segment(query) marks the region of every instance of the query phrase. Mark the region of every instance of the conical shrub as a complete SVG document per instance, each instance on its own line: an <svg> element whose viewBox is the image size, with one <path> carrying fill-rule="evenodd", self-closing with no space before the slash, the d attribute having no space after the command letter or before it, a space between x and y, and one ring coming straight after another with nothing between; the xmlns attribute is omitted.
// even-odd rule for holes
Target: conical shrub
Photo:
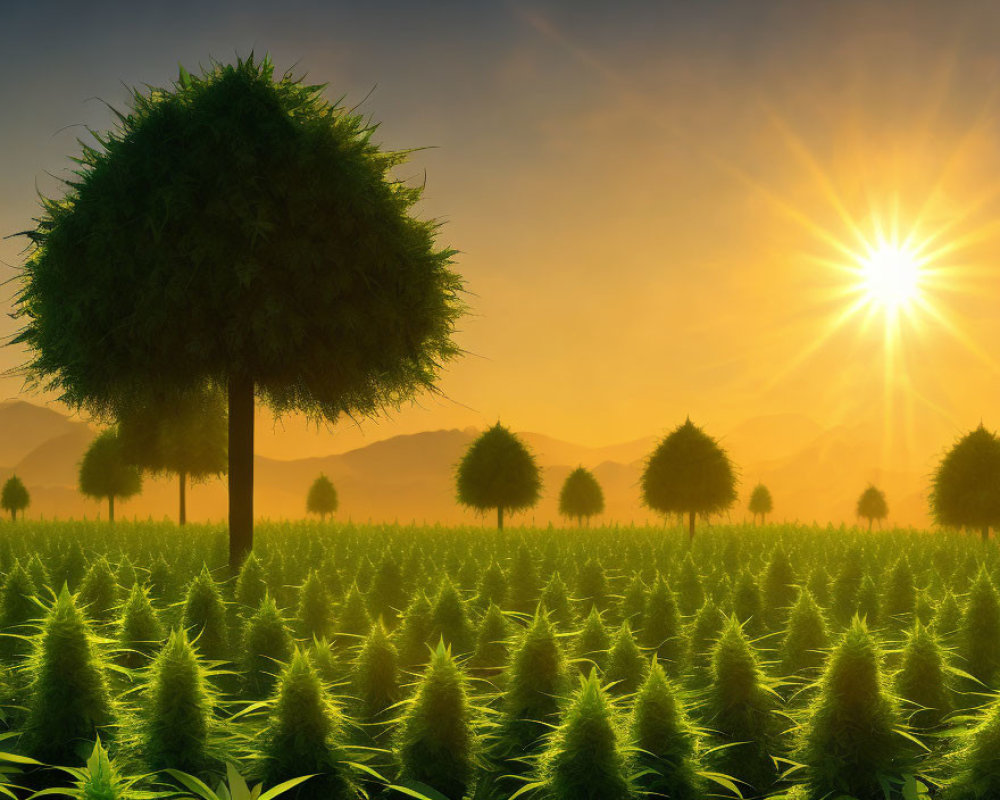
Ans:
<svg viewBox="0 0 1000 800"><path fill-rule="evenodd" d="M426 664L429 657L429 645L433 630L433 609L424 592L417 592L404 613L401 626L397 631L400 666L409 669Z"/></svg>
<svg viewBox="0 0 1000 800"><path fill-rule="evenodd" d="M450 800L462 800L472 784L478 746L473 725L472 710L466 692L466 679L447 648L442 642L434 652L412 700L399 724L395 750L399 764L399 781L404 785L411 781L428 786Z"/></svg>
<svg viewBox="0 0 1000 800"><path fill-rule="evenodd" d="M293 642L282 615L273 599L266 592L257 609L244 623L242 635L242 656L243 676L247 693L253 698L264 698L271 692L278 672L292 654Z"/></svg>
<svg viewBox="0 0 1000 800"><path fill-rule="evenodd" d="M937 635L945 639L951 639L961 626L962 618L962 609L952 592L948 591L936 609L932 623Z"/></svg>
<svg viewBox="0 0 1000 800"><path fill-rule="evenodd" d="M866 574L863 579L857 595L857 612L860 618L864 620L869 627L875 628L881 623L882 613L879 590L871 574Z"/></svg>
<svg viewBox="0 0 1000 800"><path fill-rule="evenodd" d="M659 659L663 662L671 675L679 675L682 670L686 653L686 640L683 634L680 617L673 594L662 577L658 576L649 593L640 641L643 647L655 651Z"/></svg>
<svg viewBox="0 0 1000 800"><path fill-rule="evenodd" d="M788 610L796 600L797 592L797 578L784 548L778 545L773 552L765 572L762 595L765 621L772 630L780 629L784 624Z"/></svg>
<svg viewBox="0 0 1000 800"><path fill-rule="evenodd" d="M596 606L593 606L574 642L573 655L583 673L588 675L594 665L603 672L607 665L608 652L611 642L611 637Z"/></svg>
<svg viewBox="0 0 1000 800"><path fill-rule="evenodd" d="M904 776L913 772L912 744L900 734L902 720L896 702L884 686L878 649L864 622L856 618L832 653L820 683L819 694L814 702L796 760L804 765L804 781L810 800L844 795L861 800L886 800L888 787L897 786L887 797L902 797L898 790L902 785Z"/></svg>
<svg viewBox="0 0 1000 800"><path fill-rule="evenodd" d="M803 589L791 612L785 634L780 645L780 673L785 676L800 674L811 677L819 673L825 661L826 655L825 651L829 644L829 634L825 618L822 611L808 589Z"/></svg>
<svg viewBox="0 0 1000 800"><path fill-rule="evenodd" d="M594 672L582 679L580 685L572 696L561 722L550 737L539 762L537 779L546 800L630 800L634 797L630 783L625 743L616 713Z"/></svg>
<svg viewBox="0 0 1000 800"><path fill-rule="evenodd" d="M636 692L646 676L647 661L633 635L629 624L626 620L619 628L614 636L608 653L606 675L609 691L616 695L630 695Z"/></svg>
<svg viewBox="0 0 1000 800"><path fill-rule="evenodd" d="M604 568L600 561L590 557L580 569L577 576L576 589L576 597L582 609L595 607L602 610L606 607L608 598L608 583Z"/></svg>
<svg viewBox="0 0 1000 800"><path fill-rule="evenodd" d="M763 597L756 579L748 569L744 568L740 571L732 591L732 610L736 617L750 635L757 636L764 632L763 604Z"/></svg>
<svg viewBox="0 0 1000 800"><path fill-rule="evenodd" d="M643 623L647 601L648 590L640 574L636 573L630 580L623 594L620 606L620 618L624 621L628 621L634 630L640 629Z"/></svg>
<svg viewBox="0 0 1000 800"><path fill-rule="evenodd" d="M268 590L264 569L255 553L251 552L244 561L238 573L235 589L235 599L238 606L247 614L251 614L258 608Z"/></svg>
<svg viewBox="0 0 1000 800"><path fill-rule="evenodd" d="M20 637L28 633L26 626L28 622L39 617L42 612L34 598L38 591L29 573L16 559L5 576L0 594L0 628L8 635L0 638L0 653L9 658L15 655L24 655L28 649L28 642Z"/></svg>
<svg viewBox="0 0 1000 800"><path fill-rule="evenodd" d="M501 704L501 731L499 744L502 752L521 754L535 748L540 738L557 718L561 699L569 688L569 676L566 658L557 640L555 632L544 611L540 609L517 643L512 657L507 685Z"/></svg>
<svg viewBox="0 0 1000 800"><path fill-rule="evenodd" d="M508 590L507 601L512 610L525 614L529 614L533 612L539 599L540 590L538 577L533 557L526 545L522 543L518 548L512 564L508 572L507 586Z"/></svg>
<svg viewBox="0 0 1000 800"><path fill-rule="evenodd" d="M677 581L677 603L681 614L687 617L694 615L702 606L705 601L705 594L698 569L690 552L688 552L682 562Z"/></svg>
<svg viewBox="0 0 1000 800"><path fill-rule="evenodd" d="M1000 666L1000 600L994 585L985 569L981 569L970 590L958 632L958 651L964 662L964 669L977 679L991 685Z"/></svg>
<svg viewBox="0 0 1000 800"><path fill-rule="evenodd" d="M214 699L206 670L183 630L174 630L151 664L144 694L141 730L141 747L146 764L151 770L176 769L197 775L210 766L209 739L213 721L212 711Z"/></svg>
<svg viewBox="0 0 1000 800"><path fill-rule="evenodd" d="M106 623L112 619L118 600L119 589L115 575L105 557L101 556L93 562L87 571L82 583L77 601L90 619L100 623Z"/></svg>
<svg viewBox="0 0 1000 800"><path fill-rule="evenodd" d="M508 661L511 632L511 627L501 609L495 604L491 604L483 618L480 624L475 651L470 663L476 668L493 672L498 670L505 666Z"/></svg>
<svg viewBox="0 0 1000 800"><path fill-rule="evenodd" d="M712 682L708 689L706 707L708 724L717 734L720 744L726 746L716 751L713 760L717 771L737 779L753 789L749 794L765 794L772 789L778 777L777 767L772 757L780 753L780 720L776 713L778 706L775 692L769 687L758 658L739 621L734 617L729 620L714 649L712 664Z"/></svg>
<svg viewBox="0 0 1000 800"><path fill-rule="evenodd" d="M886 622L897 630L901 630L909 625L916 609L917 593L912 570L908 559L904 556L899 558L890 573L888 584L885 591L882 603L882 613Z"/></svg>
<svg viewBox="0 0 1000 800"><path fill-rule="evenodd" d="M330 599L326 588L317 570L312 570L300 589L296 617L297 627L301 635L308 639L326 637L330 635L333 623Z"/></svg>
<svg viewBox="0 0 1000 800"><path fill-rule="evenodd" d="M910 715L909 722L912 727L920 729L939 728L945 716L951 711L951 696L945 655L938 640L928 628L917 622L908 637L902 653L902 665L894 679L896 694L914 704L914 709Z"/></svg>
<svg viewBox="0 0 1000 800"><path fill-rule="evenodd" d="M374 619L379 619L390 630L396 627L400 615L407 605L407 600L402 573L399 564L391 554L387 554L380 561L373 576L367 599L369 614Z"/></svg>
<svg viewBox="0 0 1000 800"><path fill-rule="evenodd" d="M689 640L691 659L696 668L704 669L710 665L715 643L725 626L726 618L714 600L709 597L698 611L691 625Z"/></svg>
<svg viewBox="0 0 1000 800"><path fill-rule="evenodd" d="M451 579L445 578L442 582L435 602L432 619L432 639L443 640L455 654L463 655L471 652L475 642L475 631L469 618L465 603Z"/></svg>
<svg viewBox="0 0 1000 800"><path fill-rule="evenodd" d="M401 698L401 690L399 680L398 653L380 621L376 622L360 648L353 667L353 681L355 694L359 701L361 717L365 720L375 720L381 718L387 710Z"/></svg>
<svg viewBox="0 0 1000 800"><path fill-rule="evenodd" d="M653 659L646 678L635 698L630 726L631 737L635 747L633 758L637 788L649 797L660 797L672 800L699 800L703 795L698 774L697 751L697 735L661 666Z"/></svg>
<svg viewBox="0 0 1000 800"><path fill-rule="evenodd" d="M291 779L311 774L311 778L293 789L290 793L299 800L346 800L361 797L342 740L342 724L340 712L328 696L316 671L305 653L297 648L278 678L275 698L260 752L262 778L265 785L274 786Z"/></svg>
<svg viewBox="0 0 1000 800"><path fill-rule="evenodd" d="M507 579L501 566L491 559L489 565L483 572L478 584L475 605L480 609L487 609L492 603L502 608L507 591Z"/></svg>
<svg viewBox="0 0 1000 800"><path fill-rule="evenodd" d="M358 584L354 583L346 595L336 620L336 640L343 644L355 644L366 636L371 626L371 620L364 597Z"/></svg>
<svg viewBox="0 0 1000 800"><path fill-rule="evenodd" d="M134 668L140 666L149 655L153 653L163 640L163 629L158 616L150 601L147 590L136 582L132 587L121 613L117 640L122 648L122 660L125 666Z"/></svg>
<svg viewBox="0 0 1000 800"><path fill-rule="evenodd" d="M542 592L541 603L548 611L550 621L559 629L565 632L571 630L575 623L575 615L569 595L568 588L560 573L556 571L552 575Z"/></svg>
<svg viewBox="0 0 1000 800"><path fill-rule="evenodd" d="M211 660L223 660L227 658L229 648L226 608L217 584L205 565L189 587L183 604L182 627L186 630L202 656Z"/></svg>
<svg viewBox="0 0 1000 800"><path fill-rule="evenodd" d="M34 638L32 652L26 666L30 679L27 717L24 734L25 751L40 760L56 764L77 763L76 750L81 741L93 741L98 732L113 722L114 714L103 665L96 642L87 622L65 586L51 606Z"/></svg>

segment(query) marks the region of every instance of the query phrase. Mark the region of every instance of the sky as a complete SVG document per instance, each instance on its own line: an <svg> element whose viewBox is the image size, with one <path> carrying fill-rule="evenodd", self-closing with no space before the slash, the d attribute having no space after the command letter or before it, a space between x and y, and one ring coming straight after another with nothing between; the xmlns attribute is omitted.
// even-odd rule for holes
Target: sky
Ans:
<svg viewBox="0 0 1000 800"><path fill-rule="evenodd" d="M466 353L442 374L441 393L383 419L316 430L293 418L278 425L263 411L258 422L258 451L278 458L338 452L396 434L495 422L595 447L665 433L689 416L717 436L756 416L805 415L824 427L865 425L878 439L884 467L914 467L979 421L1000 428L1000 314L1000 103L1000 8L991 3L851 2L381 3L17 3L0 1L0 231L6 236L29 228L41 194L57 195L88 128L107 129L133 86L168 84L185 67L267 51L280 69L304 74L381 124L377 138L387 147L419 147L401 176L427 185L418 213L444 221L440 240L456 249L470 309L456 336ZM849 310L863 297L854 257L881 230L891 238L894 219L901 238L926 246L920 303L907 306L895 325L877 305ZM0 238L1 304L10 311L25 240ZM19 396L22 378L10 373L0 380L0 399ZM0 369L15 370L25 355L11 347L0 349ZM3 315L0 334L12 335L19 322Z"/></svg>

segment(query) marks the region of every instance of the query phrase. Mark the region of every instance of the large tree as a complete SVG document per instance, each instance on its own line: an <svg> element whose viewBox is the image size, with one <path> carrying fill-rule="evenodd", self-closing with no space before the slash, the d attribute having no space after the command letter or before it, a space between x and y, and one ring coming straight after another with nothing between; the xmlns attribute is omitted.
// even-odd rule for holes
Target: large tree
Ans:
<svg viewBox="0 0 1000 800"><path fill-rule="evenodd" d="M83 457L79 470L79 488L82 493L97 499L108 499L109 522L114 523L115 505L115 498L126 499L140 493L142 485L141 471L125 458L123 448L116 429L111 428L104 431L94 439Z"/></svg>
<svg viewBox="0 0 1000 800"><path fill-rule="evenodd" d="M496 509L498 529L502 530L505 512L522 510L533 506L539 499L541 488L540 472L534 457L519 437L498 422L478 437L470 446L460 462L457 471L457 491L459 502L481 511Z"/></svg>
<svg viewBox="0 0 1000 800"><path fill-rule="evenodd" d="M339 505L338 494L333 484L325 474L320 474L309 488L306 505L308 513L320 514L321 520L325 522L327 515L335 512Z"/></svg>
<svg viewBox="0 0 1000 800"><path fill-rule="evenodd" d="M593 473L581 466L568 475L561 489L559 499L559 512L564 516L574 518L580 522L604 511L604 497L602 488Z"/></svg>
<svg viewBox="0 0 1000 800"><path fill-rule="evenodd" d="M874 521L880 522L888 516L888 506L884 493L874 485L869 485L859 497L856 507L856 515L860 518L867 519L869 531Z"/></svg>
<svg viewBox="0 0 1000 800"><path fill-rule="evenodd" d="M453 251L435 244L438 222L418 220L411 212L422 191L395 178L407 152L384 152L373 140L374 126L359 115L323 99L322 89L287 74L276 79L271 61L251 58L230 65L217 65L197 76L183 71L173 87L133 92L130 109L119 115L116 127L85 147L63 198L43 201L17 299L17 314L25 324L13 342L31 349L28 378L99 417L123 418L139 398L210 388L226 393L228 409L230 562L238 565L252 546L254 410L258 399L279 413L298 410L318 419L375 414L408 401L420 390L433 388L442 363L460 353L451 336L462 310L460 278L450 268Z"/></svg>
<svg viewBox="0 0 1000 800"><path fill-rule="evenodd" d="M663 439L649 457L641 478L642 499L646 506L663 514L682 513L688 515L689 537L694 538L697 515L715 513L730 507L736 498L736 480L733 467L725 450L711 437L688 419Z"/></svg>
<svg viewBox="0 0 1000 800"><path fill-rule="evenodd" d="M196 481L223 474L227 468L227 425L225 400L221 393L214 391L194 391L174 398L167 404L150 399L143 407L133 406L119 422L118 429L125 459L144 470L153 473L178 475L179 484L179 525L187 524L187 484L189 479Z"/></svg>
<svg viewBox="0 0 1000 800"><path fill-rule="evenodd" d="M18 512L23 512L30 504L30 495L22 480L17 475L12 475L5 483L0 494L0 507L11 514L12 521L16 521Z"/></svg>
<svg viewBox="0 0 1000 800"><path fill-rule="evenodd" d="M982 425L960 439L943 458L934 477L931 499L932 511L936 521L942 525L980 529L984 541L988 540L990 528L1000 526L1000 439Z"/></svg>
<svg viewBox="0 0 1000 800"><path fill-rule="evenodd" d="M772 496L768 488L762 484L758 484L753 490L749 499L748 510L753 514L755 521L759 515L763 524L767 516L773 509L773 503Z"/></svg>

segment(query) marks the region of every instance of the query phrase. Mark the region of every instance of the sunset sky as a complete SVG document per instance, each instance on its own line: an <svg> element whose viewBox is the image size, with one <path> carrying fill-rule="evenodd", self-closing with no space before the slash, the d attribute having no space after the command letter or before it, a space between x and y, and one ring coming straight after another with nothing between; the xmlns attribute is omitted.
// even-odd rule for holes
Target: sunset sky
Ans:
<svg viewBox="0 0 1000 800"><path fill-rule="evenodd" d="M7 235L30 227L37 193L56 194L87 127L105 129L127 97L124 85L165 85L178 68L268 50L279 69L304 73L382 123L378 138L389 147L421 147L403 175L428 186L420 213L446 220L441 240L457 248L472 311L458 337L470 354L450 367L440 385L447 398L431 398L384 421L307 434L296 421L274 435L268 418L259 427L261 453L286 457L340 451L397 433L494 423L598 446L665 432L688 416L719 435L751 417L781 413L803 414L826 427L871 423L887 465L920 463L978 421L1000 428L1000 7L991 2L794 2L554 3L196 3L179 1L139 10L130 3L5 3L0 28L0 231ZM920 275L919 295L890 337L878 304L845 317L863 280L849 253L892 233L894 225L930 258ZM22 263L23 239L0 239L4 279ZM14 368L24 356L10 348L0 351L0 367ZM17 396L21 380L3 378L0 398ZM4 316L1 333L10 334L18 324Z"/></svg>

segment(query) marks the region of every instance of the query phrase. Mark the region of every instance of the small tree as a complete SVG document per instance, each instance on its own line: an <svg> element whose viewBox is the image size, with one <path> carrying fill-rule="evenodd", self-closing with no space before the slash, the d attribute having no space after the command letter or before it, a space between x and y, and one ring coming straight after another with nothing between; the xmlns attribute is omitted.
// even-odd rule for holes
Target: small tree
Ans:
<svg viewBox="0 0 1000 800"><path fill-rule="evenodd" d="M990 528L1000 525L1000 439L980 425L977 429L963 437L943 458L935 476L931 496L931 507L935 519L940 525L980 528L984 542L988 539Z"/></svg>
<svg viewBox="0 0 1000 800"><path fill-rule="evenodd" d="M183 394L166 402L150 400L140 406L132 407L119 420L118 428L125 458L138 467L153 473L178 475L179 484L179 525L187 524L187 479L198 481L224 474L227 470L227 422L225 401L219 391L197 391Z"/></svg>
<svg viewBox="0 0 1000 800"><path fill-rule="evenodd" d="M767 515L773 510L773 503L771 494L768 488L762 484L758 484L753 490L751 494L748 506L748 510L753 514L755 522L759 515L762 525Z"/></svg>
<svg viewBox="0 0 1000 800"><path fill-rule="evenodd" d="M736 498L734 470L727 454L716 442L688 419L661 442L647 460L641 480L642 499L646 506L664 514L687 513L689 522L689 537L694 538L696 515L714 513L728 508Z"/></svg>
<svg viewBox="0 0 1000 800"><path fill-rule="evenodd" d="M498 529L503 529L504 511L514 511L530 508L539 500L541 486L541 478L538 466L533 456L521 440L507 428L498 423L473 441L457 467L457 494L460 503L481 511L496 509Z"/></svg>
<svg viewBox="0 0 1000 800"><path fill-rule="evenodd" d="M868 529L871 530L874 520L880 523L888 516L888 507L884 493L873 485L869 485L859 497L856 508L856 516L868 520Z"/></svg>
<svg viewBox="0 0 1000 800"><path fill-rule="evenodd" d="M25 323L15 341L31 351L28 380L59 393L67 403L113 419L152 391L164 398L211 386L227 394L230 564L237 567L252 547L254 419L257 399L279 412L296 410L333 422L343 414L372 415L434 387L441 365L460 353L451 336L462 310L460 278L450 269L453 251L435 243L439 223L417 219L412 211L422 192L394 174L408 152L384 152L373 139L374 125L349 109L323 99L323 87L288 74L276 76L271 60L250 58L192 75L182 69L174 86L135 91L113 130L85 147L63 198L43 201L17 298L17 316Z"/></svg>
<svg viewBox="0 0 1000 800"><path fill-rule="evenodd" d="M338 508L339 502L337 492L333 484L324 474L320 474L310 487L307 497L306 506L309 513L319 514L324 523L327 515L335 512Z"/></svg>
<svg viewBox="0 0 1000 800"><path fill-rule="evenodd" d="M140 493L142 486L142 478L138 469L126 460L116 429L112 428L105 431L95 438L86 452L79 468L79 488L82 493L97 499L108 499L109 522L114 522L115 498L126 499Z"/></svg>
<svg viewBox="0 0 1000 800"><path fill-rule="evenodd" d="M30 495L23 482L19 477L13 475L6 481L0 494L0 507L11 514L12 521L16 521L18 512L22 511L28 507L30 502Z"/></svg>
<svg viewBox="0 0 1000 800"><path fill-rule="evenodd" d="M561 490L559 500L559 510L562 515L571 518L575 518L580 525L585 518L589 521L589 517L602 513L604 509L604 497L602 489L595 477L590 471L581 466L569 474Z"/></svg>

